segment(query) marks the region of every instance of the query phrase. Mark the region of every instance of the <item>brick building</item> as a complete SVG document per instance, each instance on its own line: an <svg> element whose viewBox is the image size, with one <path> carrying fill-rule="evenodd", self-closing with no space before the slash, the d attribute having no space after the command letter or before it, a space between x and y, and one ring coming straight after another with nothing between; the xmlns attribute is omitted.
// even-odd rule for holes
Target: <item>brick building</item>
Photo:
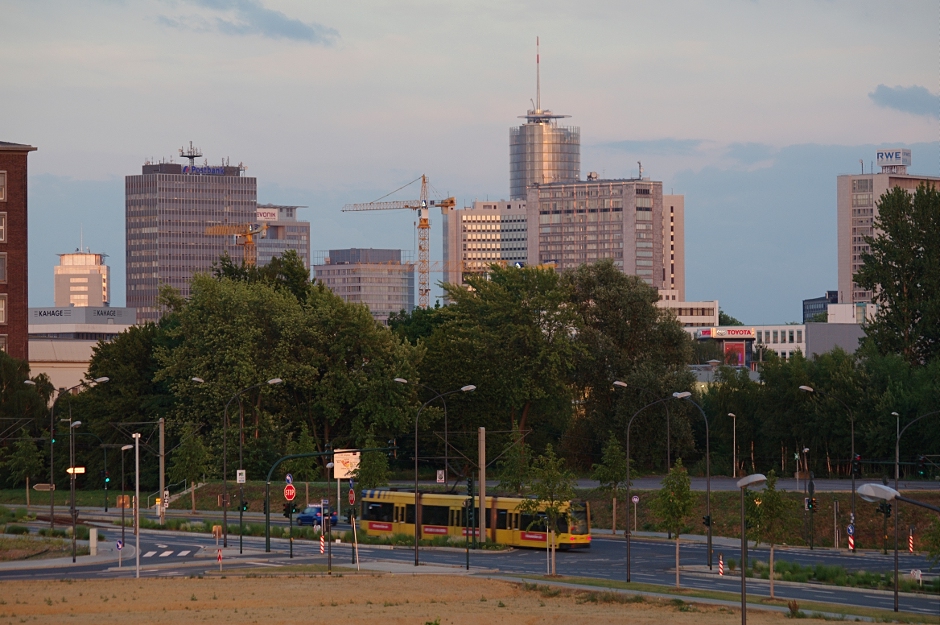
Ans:
<svg viewBox="0 0 940 625"><path fill-rule="evenodd" d="M32 146L0 141L0 348L15 358L28 360L28 321L27 190L27 157L29 152L37 150Z"/></svg>

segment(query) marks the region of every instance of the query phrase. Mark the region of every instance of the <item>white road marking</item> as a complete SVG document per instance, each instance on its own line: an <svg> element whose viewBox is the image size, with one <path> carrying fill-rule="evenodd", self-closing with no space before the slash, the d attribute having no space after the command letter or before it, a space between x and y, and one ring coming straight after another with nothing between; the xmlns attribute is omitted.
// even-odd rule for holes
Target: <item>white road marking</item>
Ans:
<svg viewBox="0 0 940 625"><path fill-rule="evenodd" d="M259 566L280 567L285 565L279 564L270 563L258 562L250 562L250 564Z"/></svg>
<svg viewBox="0 0 940 625"><path fill-rule="evenodd" d="M180 552L176 555L179 557L184 557L190 554L192 552L189 550L185 550Z"/></svg>
<svg viewBox="0 0 940 625"><path fill-rule="evenodd" d="M166 549L168 545L162 544L157 544L156 546L159 548Z"/></svg>
<svg viewBox="0 0 940 625"><path fill-rule="evenodd" d="M141 556L145 558L154 556L157 552L155 551L150 551Z"/></svg>
<svg viewBox="0 0 940 625"><path fill-rule="evenodd" d="M173 554L173 552L172 550L168 550L161 553L159 557L166 557Z"/></svg>

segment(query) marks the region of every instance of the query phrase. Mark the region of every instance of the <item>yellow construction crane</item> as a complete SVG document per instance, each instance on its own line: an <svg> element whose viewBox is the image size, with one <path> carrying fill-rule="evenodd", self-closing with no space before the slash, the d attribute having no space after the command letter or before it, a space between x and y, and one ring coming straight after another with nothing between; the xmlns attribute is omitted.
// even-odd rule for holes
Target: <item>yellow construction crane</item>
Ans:
<svg viewBox="0 0 940 625"><path fill-rule="evenodd" d="M236 244L244 247L244 261L246 266L255 266L257 259L257 251L254 236L265 233L268 228L268 224L264 223L259 225L255 224L221 225L206 227L204 234L209 235L216 235L233 236L237 237Z"/></svg>
<svg viewBox="0 0 940 625"><path fill-rule="evenodd" d="M348 204L343 207L342 212L356 211L410 209L418 211L418 245L419 307L428 308L430 292L429 267L429 236L430 224L428 215L430 206L438 206L443 210L455 207L455 198L451 197L438 201L428 200L428 181L426 175L421 175L421 191L419 200L393 201L378 201L367 203Z"/></svg>

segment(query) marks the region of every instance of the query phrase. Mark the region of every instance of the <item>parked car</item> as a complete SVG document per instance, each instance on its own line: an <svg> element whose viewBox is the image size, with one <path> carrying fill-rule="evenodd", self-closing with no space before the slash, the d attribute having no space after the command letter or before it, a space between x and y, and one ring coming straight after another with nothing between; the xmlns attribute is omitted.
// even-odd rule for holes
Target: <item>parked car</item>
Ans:
<svg viewBox="0 0 940 625"><path fill-rule="evenodd" d="M296 524L299 526L308 525L313 526L322 525L321 505L317 504L307 506L296 518ZM326 513L330 518L330 526L336 526L338 519L337 511L331 511L331 507L327 507Z"/></svg>

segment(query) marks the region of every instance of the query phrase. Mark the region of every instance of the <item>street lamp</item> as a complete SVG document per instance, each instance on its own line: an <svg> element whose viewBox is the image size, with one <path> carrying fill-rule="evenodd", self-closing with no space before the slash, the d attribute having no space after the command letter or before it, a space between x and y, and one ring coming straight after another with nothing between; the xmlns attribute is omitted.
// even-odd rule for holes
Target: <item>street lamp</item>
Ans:
<svg viewBox="0 0 940 625"><path fill-rule="evenodd" d="M124 511L126 507L125 503L123 499L125 491L125 475L124 452L133 448L133 445L128 444L121 447L121 481L122 503L122 537L121 541L123 546L125 543L125 513Z"/></svg>
<svg viewBox="0 0 940 625"><path fill-rule="evenodd" d="M264 384L275 385L283 382L282 378L273 378L243 389L235 393L225 406L223 425L223 547L227 547L227 516L228 502L227 479L227 439L228 409L231 403L243 393L262 387ZM240 497L239 504L239 553L243 554L243 516L242 503L244 499L244 484L239 484ZM240 419L239 426L239 470L243 470L243 408L239 400ZM192 377L192 381L199 383L203 382L202 378Z"/></svg>
<svg viewBox="0 0 940 625"><path fill-rule="evenodd" d="M830 394L818 390L806 385L800 385L799 390L810 393L813 393L836 400L845 408L849 416L851 431L851 457L853 463L856 457L855 449L854 426L854 414L845 402ZM851 473L852 494L851 505L851 523L855 524L856 502L856 483L854 469ZM809 470L807 465L807 471Z"/></svg>
<svg viewBox="0 0 940 625"><path fill-rule="evenodd" d="M321 500L320 514L321 512L321 534L327 534L326 538L328 565L328 575L332 574L331 564L332 564L331 552L332 538L331 534L332 524L332 509L328 515L327 509L323 506ZM329 494L331 491L331 476L335 476L335 462L330 462L326 464L328 481L327 498L329 502ZM337 498L336 507L340 508L339 498Z"/></svg>
<svg viewBox="0 0 940 625"><path fill-rule="evenodd" d="M677 399L686 399L698 409L702 416L705 423L706 431L706 516L708 520L707 529L707 563L710 570L712 567L712 521L710 511L710 440L709 425L707 417L702 407L691 398L691 393L687 391L673 393L673 397Z"/></svg>
<svg viewBox="0 0 940 625"><path fill-rule="evenodd" d="M414 546L415 566L419 566L419 550L420 522L418 506L418 425L421 412L431 403L440 398L442 399L448 395L460 392L471 392L478 388L474 385L466 385L458 389L444 393L440 393L423 404L419 409L416 415L415 423L414 446L414 480L415 492L414 523L415 527ZM408 381L402 378L395 378L394 381L403 384L408 384ZM481 485L481 493L485 492L485 485ZM481 511L484 507L481 494ZM480 539L485 539L482 535Z"/></svg>
<svg viewBox="0 0 940 625"><path fill-rule="evenodd" d="M136 538L135 559L136 557L136 578L140 578L140 542L139 519L140 484L139 481L140 465L139 460L139 447L140 433L133 433L132 438L134 439L135 455L135 488L134 511L134 531Z"/></svg>
<svg viewBox="0 0 940 625"><path fill-rule="evenodd" d="M449 483L449 451L448 428L448 413L446 401L441 395L444 409L444 437L445 445L444 449L445 471L445 485ZM423 383L410 383L419 385L435 394L436 396L440 396L440 394L434 389ZM394 378L395 382L403 384L409 384L410 382L402 377Z"/></svg>
<svg viewBox="0 0 940 625"><path fill-rule="evenodd" d="M672 465L671 460L671 422L668 403L664 406L666 415L666 454L667 456L666 467L667 472ZM634 388L643 391L649 395L656 398L657 394L644 387L636 386ZM629 388L628 384L622 381L617 380L612 383L615 386L623 388Z"/></svg>
<svg viewBox="0 0 940 625"><path fill-rule="evenodd" d="M733 466L732 477L736 477L737 473L736 449L736 415L733 413L728 413L728 416L732 418L733 422Z"/></svg>
<svg viewBox="0 0 940 625"><path fill-rule="evenodd" d="M740 489L741 497L741 596L741 621L742 625L746 625L746 582L747 550L746 527L745 498L745 490L750 486L762 484L766 481L766 477L762 474L754 474L745 477L737 481L736 485Z"/></svg>
<svg viewBox="0 0 940 625"><path fill-rule="evenodd" d="M70 415L69 419L62 419L61 421L69 423L70 464L70 511L72 523L72 562L76 563L76 530L77 512L75 502L75 490L76 470L74 456L74 434L73 429L81 426L82 422L77 420L73 422Z"/></svg>

